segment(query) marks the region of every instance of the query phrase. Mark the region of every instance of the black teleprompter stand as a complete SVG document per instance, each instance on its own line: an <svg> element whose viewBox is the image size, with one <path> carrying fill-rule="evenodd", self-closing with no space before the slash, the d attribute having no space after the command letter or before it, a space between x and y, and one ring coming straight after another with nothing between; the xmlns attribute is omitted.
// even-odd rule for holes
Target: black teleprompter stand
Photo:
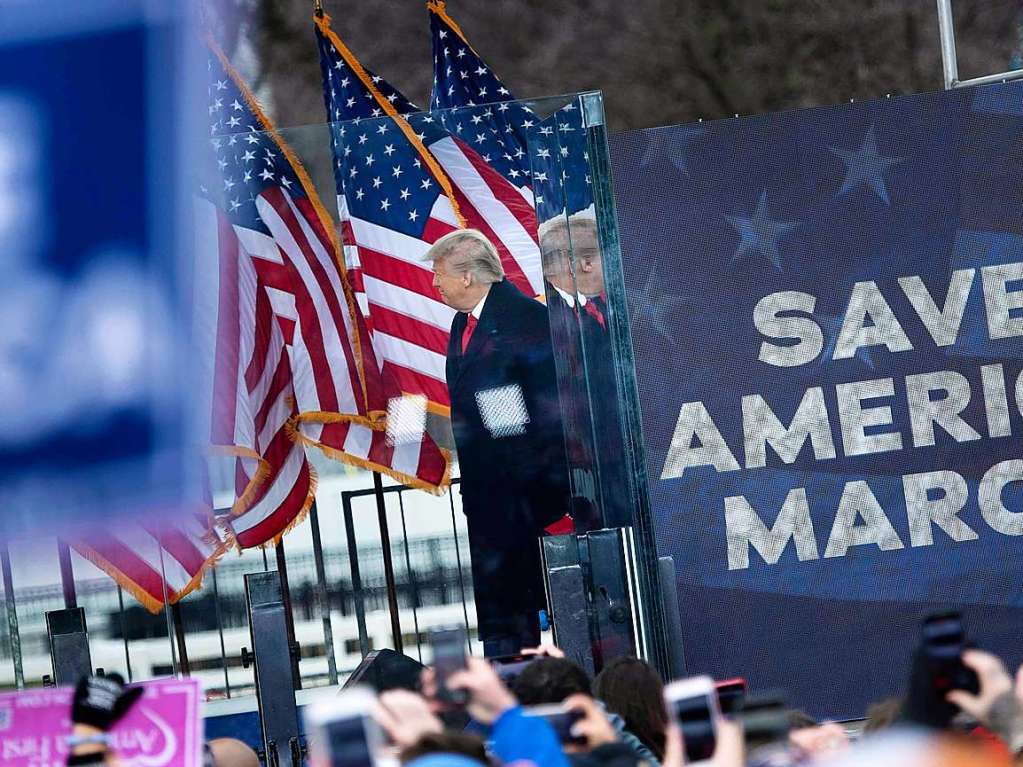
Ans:
<svg viewBox="0 0 1023 767"><path fill-rule="evenodd" d="M295 648L289 641L281 581L277 570L245 574L245 585L251 637L253 650L250 654L245 647L242 651L243 665L247 667L250 662L254 665L257 699L267 767L300 767L303 763L295 690L294 662L293 655Z"/></svg>
<svg viewBox="0 0 1023 767"><path fill-rule="evenodd" d="M599 529L580 535L551 536L541 540L547 594L556 644L591 675L598 672L612 659L625 655L645 658L648 652L650 628L646 624L637 575L637 555L631 527ZM661 593L653 596L662 600L669 625L666 630L672 647L669 673L674 676L684 671L677 594L674 577L674 565L669 557L659 564Z"/></svg>

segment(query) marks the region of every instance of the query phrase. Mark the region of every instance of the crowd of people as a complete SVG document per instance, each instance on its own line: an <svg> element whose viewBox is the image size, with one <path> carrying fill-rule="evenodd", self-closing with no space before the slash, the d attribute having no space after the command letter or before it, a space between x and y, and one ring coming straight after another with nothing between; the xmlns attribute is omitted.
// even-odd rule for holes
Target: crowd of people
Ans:
<svg viewBox="0 0 1023 767"><path fill-rule="evenodd" d="M852 728L832 722L817 722L798 710L783 710L783 726L759 727L741 705L716 713L709 729L713 749L702 762L686 758L686 723L675 718L665 700L665 686L656 670L643 660L625 656L609 662L594 679L553 646L526 651L536 657L518 664L513 675L500 665L474 656L442 681L432 668L423 671L420 690L394 689L379 692L363 717L366 727L380 733L381 747L371 761L353 762L350 748L345 759L327 749L324 765L312 758L311 767L358 767L389 763L415 767L496 767L500 765L547 767L676 767L698 763L724 767L818 764L840 767L991 767L1023 765L1023 666L1013 678L999 657L979 650L965 650L960 659L973 680L966 689L940 690L949 680L935 680L918 652L909 673L905 696L873 705L864 724ZM72 713L74 732L69 765L114 763L102 736L130 707L141 692L114 675L83 679L76 691ZM256 752L242 742L225 739L206 744L207 767L258 767ZM566 714L570 726L561 728L549 714L553 707Z"/></svg>
<svg viewBox="0 0 1023 767"><path fill-rule="evenodd" d="M431 672L426 672L422 693L394 690L381 693L373 716L387 734L402 764L418 767L465 767L526 762L542 767L679 767L687 763L683 730L665 705L664 686L656 670L644 661L629 657L613 660L592 681L578 665L549 647L506 685L493 664L470 658L467 670L451 677L448 684L468 691L467 710L476 734L446 729L438 712ZM716 747L708 763L714 767L803 764L928 766L1023 765L1023 667L1013 680L1000 658L978 650L966 650L962 663L977 674L976 691L952 690L939 701L931 694L932 680L915 660L905 696L873 707L863 728L849 729L835 722L817 722L798 710L784 711L788 726L769 737L745 726L742 710L723 716L715 725ZM560 736L542 719L528 716L531 708L547 704L559 704L576 715L569 737ZM439 753L450 759L438 762Z"/></svg>

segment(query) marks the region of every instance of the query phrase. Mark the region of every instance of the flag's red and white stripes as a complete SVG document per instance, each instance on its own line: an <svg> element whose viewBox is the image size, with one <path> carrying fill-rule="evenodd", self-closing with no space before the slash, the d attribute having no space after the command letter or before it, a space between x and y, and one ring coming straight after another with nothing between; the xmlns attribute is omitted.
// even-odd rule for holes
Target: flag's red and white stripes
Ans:
<svg viewBox="0 0 1023 767"><path fill-rule="evenodd" d="M306 198L296 198L281 188L266 190L256 205L278 248L275 254L267 247L254 257L258 272L270 277L278 266L289 272L298 322L290 349L294 374L295 397L300 415L292 435L303 444L315 445L337 459L385 472L410 485L435 490L447 480L448 459L425 431L425 401L417 404L422 411L421 426L406 427L417 402L405 401L391 371L379 366L371 334L359 324L362 318L357 305L353 311L331 243ZM385 429L386 416L401 417L406 425L394 423L394 428ZM358 373L362 373L367 386L362 390ZM362 367L356 367L356 354Z"/></svg>
<svg viewBox="0 0 1023 767"><path fill-rule="evenodd" d="M216 302L206 301L207 310L216 312L216 323L207 316L204 324L217 328L213 354L214 400L212 404L211 444L236 457L236 500L231 511L230 532L241 547L256 546L277 539L306 512L314 497L315 479L303 448L289 436L290 420L297 415L294 366L299 365L323 365L322 344L311 349L303 341L300 324L307 300L296 298L290 267L276 242L260 232L233 224L225 213L206 200L197 203L197 270L204 291L213 292L213 278L217 278ZM351 402L353 385L349 377L339 377ZM331 404L337 401L336 389L327 389ZM216 273L202 265L220 263Z"/></svg>
<svg viewBox="0 0 1023 767"><path fill-rule="evenodd" d="M76 533L73 546L81 555L106 572L148 609L155 612L162 608L166 597L172 604L201 584L202 577L225 551L225 545L211 529L208 515L202 512L180 516L180 511L172 510L165 516L170 519L157 526L122 519L118 525L98 526Z"/></svg>

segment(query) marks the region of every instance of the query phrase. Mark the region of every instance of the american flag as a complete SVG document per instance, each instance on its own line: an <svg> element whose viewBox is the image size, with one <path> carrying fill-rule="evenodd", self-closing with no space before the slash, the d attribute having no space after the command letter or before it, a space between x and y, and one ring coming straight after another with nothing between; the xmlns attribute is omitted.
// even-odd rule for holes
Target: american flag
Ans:
<svg viewBox="0 0 1023 767"><path fill-rule="evenodd" d="M78 530L68 539L78 553L104 571L151 612L158 612L166 602L175 603L201 585L204 576L226 550L226 544L212 527L212 506L201 505L193 512L183 514L177 509L168 511L158 522L154 519L143 521L122 518L117 525L91 525L88 529Z"/></svg>
<svg viewBox="0 0 1023 767"><path fill-rule="evenodd" d="M428 0L433 50L434 76L431 103L431 110L447 110L441 116L445 126L487 158L487 162L516 186L529 186L531 176L528 141L528 132L538 124L537 116L527 105L516 101L514 96L470 44L458 24L447 14L444 0ZM478 105L487 105L479 109L473 109Z"/></svg>
<svg viewBox="0 0 1023 767"><path fill-rule="evenodd" d="M240 546L252 546L277 538L299 519L311 502L315 482L302 446L316 446L335 459L386 473L407 484L435 491L447 481L448 458L425 433L425 402L406 397L383 375L343 266L332 223L303 168L219 51L215 51L210 106L212 147L217 156L217 187L207 187L209 208L217 217L208 221L210 256L238 264L241 349L237 371L228 370L229 382L238 386L235 398L225 389L225 413L213 426L221 430L214 443L245 452L237 460L237 500L232 511L232 525ZM230 305L222 290L218 306Z"/></svg>
<svg viewBox="0 0 1023 767"><path fill-rule="evenodd" d="M346 245L346 261L360 272L366 310L385 371L392 373L405 393L425 395L433 411L446 414L450 403L444 378L447 338L453 314L433 289L430 267L420 261L432 242L452 230L468 226L484 231L497 247L509 279L528 295L542 295L543 288L531 193L512 185L464 140L448 131L432 114L409 114L416 107L378 76L364 69L331 29L327 15L315 17L327 109L331 119L349 121L333 125L332 135L338 203Z"/></svg>
<svg viewBox="0 0 1023 767"><path fill-rule="evenodd" d="M527 186L533 192L537 220L542 223L558 216L587 210L593 204L590 179L587 140L578 99L572 99L546 119L541 119L526 102L519 102L472 46L458 24L447 14L444 0L428 0L433 48L434 74L431 107L440 111L444 125L456 135L478 148L492 166L514 184Z"/></svg>

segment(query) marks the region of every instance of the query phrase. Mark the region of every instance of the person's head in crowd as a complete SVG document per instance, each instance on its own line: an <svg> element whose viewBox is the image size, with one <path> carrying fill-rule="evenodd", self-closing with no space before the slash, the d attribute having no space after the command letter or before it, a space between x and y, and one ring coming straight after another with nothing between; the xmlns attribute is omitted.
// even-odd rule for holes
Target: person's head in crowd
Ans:
<svg viewBox="0 0 1023 767"><path fill-rule="evenodd" d="M593 684L593 695L604 703L608 711L620 715L624 721L626 729L637 737L660 760L664 755L664 734L668 719L663 697L664 691L663 681L657 671L646 662L636 658L627 656L611 660L596 677Z"/></svg>
<svg viewBox="0 0 1023 767"><path fill-rule="evenodd" d="M217 738L208 742L209 751L215 767L260 767L260 761L254 750L244 742L233 738Z"/></svg>
<svg viewBox="0 0 1023 767"><path fill-rule="evenodd" d="M514 681L511 690L517 699L525 706L559 703L576 694L590 695L591 683L585 671L574 662L566 658L540 657L524 668Z"/></svg>
<svg viewBox="0 0 1023 767"><path fill-rule="evenodd" d="M400 755L401 764L406 764L431 754L449 754L463 756L483 764L488 764L489 760L484 740L475 734L450 730L438 733L428 733L421 735L415 743L401 750Z"/></svg>
<svg viewBox="0 0 1023 767"><path fill-rule="evenodd" d="M579 293L589 298L600 295L604 289L601 258L596 221L591 212L581 212L568 217L559 216L544 223L540 228L540 243L545 277L560 290L570 294Z"/></svg>
<svg viewBox="0 0 1023 767"><path fill-rule="evenodd" d="M504 279L504 270L495 247L483 233L474 229L464 229L451 232L438 239L429 249L422 260L433 263L433 287L437 290L445 304L458 311L470 312L488 292L491 285Z"/></svg>

